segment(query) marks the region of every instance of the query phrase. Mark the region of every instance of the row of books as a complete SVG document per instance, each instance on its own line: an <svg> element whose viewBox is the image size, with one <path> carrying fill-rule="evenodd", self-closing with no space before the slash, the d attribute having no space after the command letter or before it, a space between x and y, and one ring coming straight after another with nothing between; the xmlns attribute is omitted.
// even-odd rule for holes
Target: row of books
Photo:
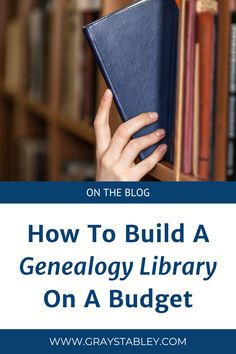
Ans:
<svg viewBox="0 0 236 354"><path fill-rule="evenodd" d="M179 65L182 69L177 100L179 105L178 112L182 117L182 173L192 175L203 180L217 179L217 169L224 164L224 179L231 180L236 180L236 0L182 0L180 11L180 44L179 49L182 54ZM223 129L227 130L224 135Z"/></svg>
<svg viewBox="0 0 236 354"><path fill-rule="evenodd" d="M17 169L18 179L22 181L46 181L48 178L47 172L48 156L48 145L46 140L42 138L28 137L20 138L17 145ZM93 160L85 159L73 159L71 160L67 160L62 163L61 170L61 179L65 181L91 181L95 180L96 169L95 168L95 164Z"/></svg>
<svg viewBox="0 0 236 354"><path fill-rule="evenodd" d="M94 21L97 19L101 6L101 0L68 0L66 3L64 15L63 38L63 66L62 89L61 95L62 109L63 114L71 119L76 120L80 117L90 123L95 112L96 92L96 79L97 75L96 70L96 66L92 54L84 37L82 30L83 25Z"/></svg>
<svg viewBox="0 0 236 354"><path fill-rule="evenodd" d="M28 15L26 28L24 28L21 17L14 17L9 20L6 27L5 74L4 85L7 90L18 94L22 88L22 80L27 82L26 84L29 97L37 101L47 102L49 99L49 73L50 51L50 39L52 19L52 0L44 0L38 2L37 6L33 7ZM26 46L21 45L23 44L25 39L25 34L27 37ZM23 73L26 79L21 77ZM21 70L25 66L26 70Z"/></svg>
<svg viewBox="0 0 236 354"><path fill-rule="evenodd" d="M28 56L28 93L30 98L34 100L46 103L50 100L49 93L50 64L52 20L53 10L53 0L45 0L40 2L32 8L28 16L27 26Z"/></svg>
<svg viewBox="0 0 236 354"><path fill-rule="evenodd" d="M91 22L97 19L101 4L101 0L66 0L63 13L63 21L61 37L62 47L61 99L61 114L70 119L77 121L82 119L91 122L95 110L96 88L96 67L93 60L91 52L83 37L82 28L85 23ZM41 3L32 9L29 15L29 66L30 70L29 77L29 91L30 97L36 100L47 102L49 98L48 90L49 86L48 80L49 76L50 50L50 46L52 15L52 0L46 0Z"/></svg>
<svg viewBox="0 0 236 354"><path fill-rule="evenodd" d="M66 0L63 13L63 24L61 33L62 53L61 57L62 61L61 84L61 114L65 116L69 119L78 120L83 119L90 123L95 112L96 96L96 66L92 57L92 54L84 38L82 30L83 25L89 22L96 20L101 7L101 0ZM46 104L50 101L50 59L52 43L51 41L52 35L53 12L57 6L57 2L52 0L40 0L29 12L27 22L27 53L26 57L27 79L27 89L29 98ZM20 88L22 67L22 53L24 49L21 44L24 34L20 19L16 18L10 20L7 26L6 49L5 87L10 91L15 92L19 92Z"/></svg>

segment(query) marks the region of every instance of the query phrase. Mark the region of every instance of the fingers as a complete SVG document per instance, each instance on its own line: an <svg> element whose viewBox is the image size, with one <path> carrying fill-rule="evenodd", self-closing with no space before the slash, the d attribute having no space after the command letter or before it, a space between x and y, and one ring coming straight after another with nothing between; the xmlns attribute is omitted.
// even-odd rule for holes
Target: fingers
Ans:
<svg viewBox="0 0 236 354"><path fill-rule="evenodd" d="M134 118L129 120L121 125L120 126L115 133L113 137L110 145L109 150L111 154L114 158L115 160L120 157L123 150L130 140L133 134L134 134L141 129L153 123L158 120L158 114L154 112L150 113L145 113L138 116Z"/></svg>
<svg viewBox="0 0 236 354"><path fill-rule="evenodd" d="M142 137L131 140L132 136L141 129L157 121L158 116L155 112L142 114L122 124L117 130L112 138L109 123L109 116L113 97L111 91L107 90L102 98L94 124L97 144L97 180L104 181L139 181L163 158L167 150L167 145L161 145L147 158L135 166L135 160L139 153L149 147L161 141L165 136L165 131L161 129Z"/></svg>
<svg viewBox="0 0 236 354"><path fill-rule="evenodd" d="M136 159L140 152L149 147L161 141L165 136L165 130L161 129L160 129L156 131L155 132L145 136L131 140L127 145L124 150L121 156L121 160L123 161L125 167L126 166L130 166L134 161Z"/></svg>
<svg viewBox="0 0 236 354"><path fill-rule="evenodd" d="M151 155L139 163L134 167L131 169L130 174L130 180L137 181L135 180L140 180L149 172L156 166L156 164L162 160L167 151L167 145L163 144L158 147Z"/></svg>
<svg viewBox="0 0 236 354"><path fill-rule="evenodd" d="M107 149L109 146L111 139L111 133L109 125L109 116L112 103L112 100L113 96L111 91L110 90L106 90L101 101L96 117L94 123L96 139L97 155L98 157L102 155Z"/></svg>

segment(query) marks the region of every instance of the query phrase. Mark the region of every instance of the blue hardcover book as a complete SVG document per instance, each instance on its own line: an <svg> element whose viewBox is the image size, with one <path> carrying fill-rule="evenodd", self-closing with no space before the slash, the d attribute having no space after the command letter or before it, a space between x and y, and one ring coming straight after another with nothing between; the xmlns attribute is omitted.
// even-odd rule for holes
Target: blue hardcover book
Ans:
<svg viewBox="0 0 236 354"><path fill-rule="evenodd" d="M161 128L165 129L167 134L161 143L166 143L169 148L167 158L171 162L173 154L173 138L175 107L176 65L177 51L178 19L178 8L174 0L142 0L87 25L83 29L86 37L95 56L98 65L109 87L113 92L115 103L124 122L144 112L158 112L160 118L157 122L146 127L136 133L133 137L140 137ZM158 143L141 152L140 156L142 160L150 155L158 145Z"/></svg>

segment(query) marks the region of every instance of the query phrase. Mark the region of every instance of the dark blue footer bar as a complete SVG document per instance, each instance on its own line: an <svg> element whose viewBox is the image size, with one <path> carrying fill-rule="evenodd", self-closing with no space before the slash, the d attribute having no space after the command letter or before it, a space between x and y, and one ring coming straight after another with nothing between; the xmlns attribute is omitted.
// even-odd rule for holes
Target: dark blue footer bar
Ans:
<svg viewBox="0 0 236 354"><path fill-rule="evenodd" d="M217 354L236 354L236 330L0 330L0 353L5 354L12 354L21 353L28 354L67 353L159 353L163 354L167 353L208 354L212 353Z"/></svg>

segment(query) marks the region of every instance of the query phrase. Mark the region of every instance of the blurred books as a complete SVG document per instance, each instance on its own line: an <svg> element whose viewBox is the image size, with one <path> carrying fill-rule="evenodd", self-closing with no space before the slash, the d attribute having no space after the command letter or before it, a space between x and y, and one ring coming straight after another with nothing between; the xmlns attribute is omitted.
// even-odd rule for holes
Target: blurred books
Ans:
<svg viewBox="0 0 236 354"><path fill-rule="evenodd" d="M28 81L28 87L29 97L34 100L43 102L47 103L49 100L49 70L51 38L52 14L52 0L49 0L41 2L37 6L33 7L30 12L28 18L28 48L29 52Z"/></svg>
<svg viewBox="0 0 236 354"><path fill-rule="evenodd" d="M95 112L94 111L96 96L96 67L90 50L85 40L82 31L83 24L96 20L101 6L101 1L95 0L67 0L65 6L63 33L63 54L62 59L63 63L62 70L62 76L61 107L63 115L76 121L82 119L88 122L91 122Z"/></svg>
<svg viewBox="0 0 236 354"><path fill-rule="evenodd" d="M15 18L10 21L7 25L6 32L6 40L5 63L5 78L4 83L5 89L9 91L14 93L18 92L20 87L21 73L21 61L22 45L21 47L22 31L21 24L19 19Z"/></svg>
<svg viewBox="0 0 236 354"><path fill-rule="evenodd" d="M96 172L94 161L90 160L86 160L80 159L82 160L72 160L66 161L64 162L62 171L63 175L63 179L67 181L93 181L95 180Z"/></svg>
<svg viewBox="0 0 236 354"><path fill-rule="evenodd" d="M18 157L17 162L18 160L18 171L19 179L23 181L47 181L47 144L46 140L30 137L26 137L19 140L17 148Z"/></svg>

